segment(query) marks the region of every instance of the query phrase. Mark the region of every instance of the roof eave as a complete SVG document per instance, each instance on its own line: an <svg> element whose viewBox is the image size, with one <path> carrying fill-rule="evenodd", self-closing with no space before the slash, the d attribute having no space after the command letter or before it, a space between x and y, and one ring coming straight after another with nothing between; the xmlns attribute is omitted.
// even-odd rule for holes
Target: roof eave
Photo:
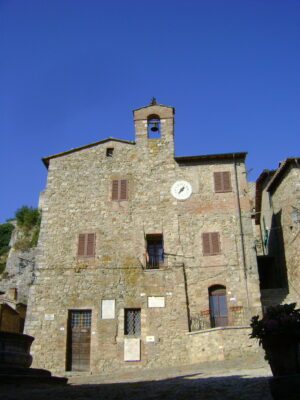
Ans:
<svg viewBox="0 0 300 400"><path fill-rule="evenodd" d="M236 160L238 159L243 160L246 158L247 152L240 152L236 153L230 153L210 154L204 155L184 156L175 157L176 162L187 162L204 161L218 159Z"/></svg>
<svg viewBox="0 0 300 400"><path fill-rule="evenodd" d="M271 192L273 192L277 187L281 181L282 178L285 172L288 167L289 166L294 163L298 166L299 169L300 165L300 158L298 157L289 157L284 160L276 171L273 177L269 183L266 189L266 191Z"/></svg>
<svg viewBox="0 0 300 400"><path fill-rule="evenodd" d="M58 153L48 156L42 158L44 165L48 168L50 160L54 158L56 158L73 153L79 151L93 147L106 142L111 141L119 142L132 145L135 145L135 141L130 141L119 139L113 137L110 137L103 139L86 145L75 148L70 149L63 152Z"/></svg>
<svg viewBox="0 0 300 400"><path fill-rule="evenodd" d="M134 109L132 111L133 113L137 111L142 109L151 107L156 106L170 108L173 110L173 114L175 114L175 108L172 106L165 105L161 104L150 104L148 105Z"/></svg>

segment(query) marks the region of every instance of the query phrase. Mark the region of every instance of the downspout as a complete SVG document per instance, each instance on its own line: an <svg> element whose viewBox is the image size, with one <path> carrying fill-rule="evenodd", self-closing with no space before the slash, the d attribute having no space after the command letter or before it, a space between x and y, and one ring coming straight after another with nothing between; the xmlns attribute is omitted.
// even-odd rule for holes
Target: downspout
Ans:
<svg viewBox="0 0 300 400"><path fill-rule="evenodd" d="M190 307L188 291L187 278L186 274L185 263L182 263L182 267L184 282L185 293L186 301L187 310L188 326L188 331L191 332L191 326L190 311Z"/></svg>
<svg viewBox="0 0 300 400"><path fill-rule="evenodd" d="M247 305L248 310L249 308L249 295L248 291L247 272L246 258L245 249L244 235L243 228L241 210L239 191L238 179L237 172L237 167L235 158L235 154L233 154L234 165L235 185L236 189L237 203L239 222L239 226L241 241L242 257L242 261L244 274L245 284L246 293Z"/></svg>

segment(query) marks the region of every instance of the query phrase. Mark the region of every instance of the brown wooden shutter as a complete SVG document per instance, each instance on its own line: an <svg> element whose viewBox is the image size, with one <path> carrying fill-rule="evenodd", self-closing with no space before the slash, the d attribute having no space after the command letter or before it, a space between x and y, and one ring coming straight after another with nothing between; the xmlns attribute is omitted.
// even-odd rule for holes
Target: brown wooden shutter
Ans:
<svg viewBox="0 0 300 400"><path fill-rule="evenodd" d="M224 171L222 175L223 179L223 190L224 192L228 192L232 191L231 185L231 181L230 172L228 171Z"/></svg>
<svg viewBox="0 0 300 400"><path fill-rule="evenodd" d="M202 233L202 239L203 251L203 255L210 255L210 234L208 233Z"/></svg>
<svg viewBox="0 0 300 400"><path fill-rule="evenodd" d="M95 254L95 233L90 233L86 235L86 256L89 257L93 257Z"/></svg>
<svg viewBox="0 0 300 400"><path fill-rule="evenodd" d="M232 191L231 182L231 176L229 171L224 171L220 172L215 172L214 174L214 178L215 192L228 192Z"/></svg>
<svg viewBox="0 0 300 400"><path fill-rule="evenodd" d="M127 200L127 180L121 180L120 183L120 198L118 199L123 200Z"/></svg>
<svg viewBox="0 0 300 400"><path fill-rule="evenodd" d="M118 200L119 186L119 181L117 180L113 180L112 185L112 200Z"/></svg>
<svg viewBox="0 0 300 400"><path fill-rule="evenodd" d="M207 233L202 233L202 235L203 255L211 255L220 254L221 251L220 246L219 233L217 232L209 232Z"/></svg>
<svg viewBox="0 0 300 400"><path fill-rule="evenodd" d="M85 254L85 239L86 235L84 234L79 234L78 241L78 250L77 254L80 258L80 256L84 256Z"/></svg>
<svg viewBox="0 0 300 400"><path fill-rule="evenodd" d="M222 173L220 172L214 172L214 178L215 192L222 192Z"/></svg>
<svg viewBox="0 0 300 400"><path fill-rule="evenodd" d="M217 232L213 232L210 234L211 244L211 254L219 254L220 252L220 248L219 233Z"/></svg>

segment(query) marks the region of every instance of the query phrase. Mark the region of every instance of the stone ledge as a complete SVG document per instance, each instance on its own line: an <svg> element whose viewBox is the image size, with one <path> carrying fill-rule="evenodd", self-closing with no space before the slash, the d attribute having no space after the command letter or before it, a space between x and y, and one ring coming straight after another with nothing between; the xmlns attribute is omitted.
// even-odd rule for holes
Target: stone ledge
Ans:
<svg viewBox="0 0 300 400"><path fill-rule="evenodd" d="M207 329L197 331L189 332L185 333L188 335L197 334L202 333L215 331L222 330L242 329L250 329L250 327L248 326L226 326L224 327L219 327Z"/></svg>

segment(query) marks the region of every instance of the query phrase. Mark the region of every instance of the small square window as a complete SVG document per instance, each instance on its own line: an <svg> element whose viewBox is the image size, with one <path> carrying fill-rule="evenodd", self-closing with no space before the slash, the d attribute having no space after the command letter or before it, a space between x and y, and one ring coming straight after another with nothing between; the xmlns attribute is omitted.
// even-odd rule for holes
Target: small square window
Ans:
<svg viewBox="0 0 300 400"><path fill-rule="evenodd" d="M109 157L113 157L114 148L107 148L106 151L106 156Z"/></svg>

